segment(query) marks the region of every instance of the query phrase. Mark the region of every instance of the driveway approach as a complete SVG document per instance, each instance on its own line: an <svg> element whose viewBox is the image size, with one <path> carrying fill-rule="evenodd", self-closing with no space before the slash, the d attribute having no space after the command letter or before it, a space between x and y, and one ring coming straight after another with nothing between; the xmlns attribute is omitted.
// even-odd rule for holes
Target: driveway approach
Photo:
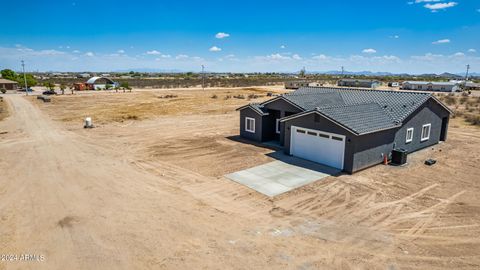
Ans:
<svg viewBox="0 0 480 270"><path fill-rule="evenodd" d="M340 173L340 170L293 157L284 156L279 160L275 161L251 168L226 175L226 177L234 181L247 186L261 193L271 197L281 194L316 181L331 175Z"/></svg>

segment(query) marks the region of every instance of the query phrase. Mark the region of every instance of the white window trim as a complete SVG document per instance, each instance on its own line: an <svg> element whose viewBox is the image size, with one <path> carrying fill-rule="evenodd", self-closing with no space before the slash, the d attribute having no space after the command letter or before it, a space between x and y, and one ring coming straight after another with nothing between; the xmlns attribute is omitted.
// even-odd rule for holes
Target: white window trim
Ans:
<svg viewBox="0 0 480 270"><path fill-rule="evenodd" d="M431 123L427 124L426 124L422 126L421 135L421 140L422 142L428 140L430 135L431 129ZM424 136L423 132L425 127L427 127L428 125L429 129L428 127L428 132L427 136L424 137Z"/></svg>
<svg viewBox="0 0 480 270"><path fill-rule="evenodd" d="M250 117L246 117L245 120L245 131L252 133L255 133L255 119ZM252 120L252 129L248 129L248 124L247 124L249 120Z"/></svg>
<svg viewBox="0 0 480 270"><path fill-rule="evenodd" d="M413 141L414 129L415 128L408 128L406 134L406 143L412 142ZM411 131L411 135L409 139L408 133L409 135L409 131Z"/></svg>
<svg viewBox="0 0 480 270"><path fill-rule="evenodd" d="M280 131L280 119L276 119L276 123L275 130L277 134L278 134L282 133Z"/></svg>

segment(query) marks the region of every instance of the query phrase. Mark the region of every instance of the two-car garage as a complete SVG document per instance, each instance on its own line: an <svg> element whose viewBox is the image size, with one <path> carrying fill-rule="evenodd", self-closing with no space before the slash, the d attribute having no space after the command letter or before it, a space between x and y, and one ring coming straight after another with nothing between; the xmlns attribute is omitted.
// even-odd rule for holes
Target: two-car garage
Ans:
<svg viewBox="0 0 480 270"><path fill-rule="evenodd" d="M291 126L291 133L290 154L302 158L343 170L344 166L345 141L346 139L344 135L335 134L321 131L294 126Z"/></svg>

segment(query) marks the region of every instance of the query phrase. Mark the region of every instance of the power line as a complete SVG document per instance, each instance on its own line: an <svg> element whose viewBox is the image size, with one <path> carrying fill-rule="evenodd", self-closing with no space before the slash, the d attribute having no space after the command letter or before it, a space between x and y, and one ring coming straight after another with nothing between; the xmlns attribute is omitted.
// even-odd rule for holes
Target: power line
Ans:
<svg viewBox="0 0 480 270"><path fill-rule="evenodd" d="M21 60L23 73L24 77L25 89L26 94L28 97L28 87L26 78L25 67L24 60Z"/></svg>

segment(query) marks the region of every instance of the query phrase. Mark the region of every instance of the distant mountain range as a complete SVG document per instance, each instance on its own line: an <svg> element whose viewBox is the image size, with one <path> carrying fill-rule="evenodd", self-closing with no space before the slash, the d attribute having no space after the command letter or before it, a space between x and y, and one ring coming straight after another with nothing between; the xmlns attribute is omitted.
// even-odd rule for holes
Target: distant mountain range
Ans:
<svg viewBox="0 0 480 270"><path fill-rule="evenodd" d="M439 74L432 73L420 74L397 73L385 72L359 71L344 71L343 75L360 76L409 76L416 77L414 76L423 77L439 77L455 79L461 79L465 77L465 73L450 73L446 72ZM123 73L133 71L133 72L152 73L185 73L190 71L175 69L167 69L145 68L135 68L131 69L114 70L110 72ZM343 73L341 71L331 70L333 71L307 71L307 74L319 74L336 75L340 75ZM476 72L473 72L468 75L474 77L480 77L480 73ZM291 74L295 74L299 72L276 72L278 73ZM206 73L229 73L229 72L214 72L205 70ZM200 71L193 71L194 73L198 73ZM253 72L244 72L247 73L255 73ZM230 72L233 73L237 72Z"/></svg>
<svg viewBox="0 0 480 270"><path fill-rule="evenodd" d="M408 76L431 77L439 77L456 78L461 79L465 77L465 73L455 73L457 74L445 72L440 74L430 73L432 74L415 74L401 73L381 72L361 71L357 72L345 71L343 73L345 75L368 76ZM327 72L311 71L313 72L308 72L306 73L313 74L320 74L337 75L341 75L342 73L341 71L325 71ZM478 73L472 72L474 73L469 73L469 76L480 76L480 73Z"/></svg>

